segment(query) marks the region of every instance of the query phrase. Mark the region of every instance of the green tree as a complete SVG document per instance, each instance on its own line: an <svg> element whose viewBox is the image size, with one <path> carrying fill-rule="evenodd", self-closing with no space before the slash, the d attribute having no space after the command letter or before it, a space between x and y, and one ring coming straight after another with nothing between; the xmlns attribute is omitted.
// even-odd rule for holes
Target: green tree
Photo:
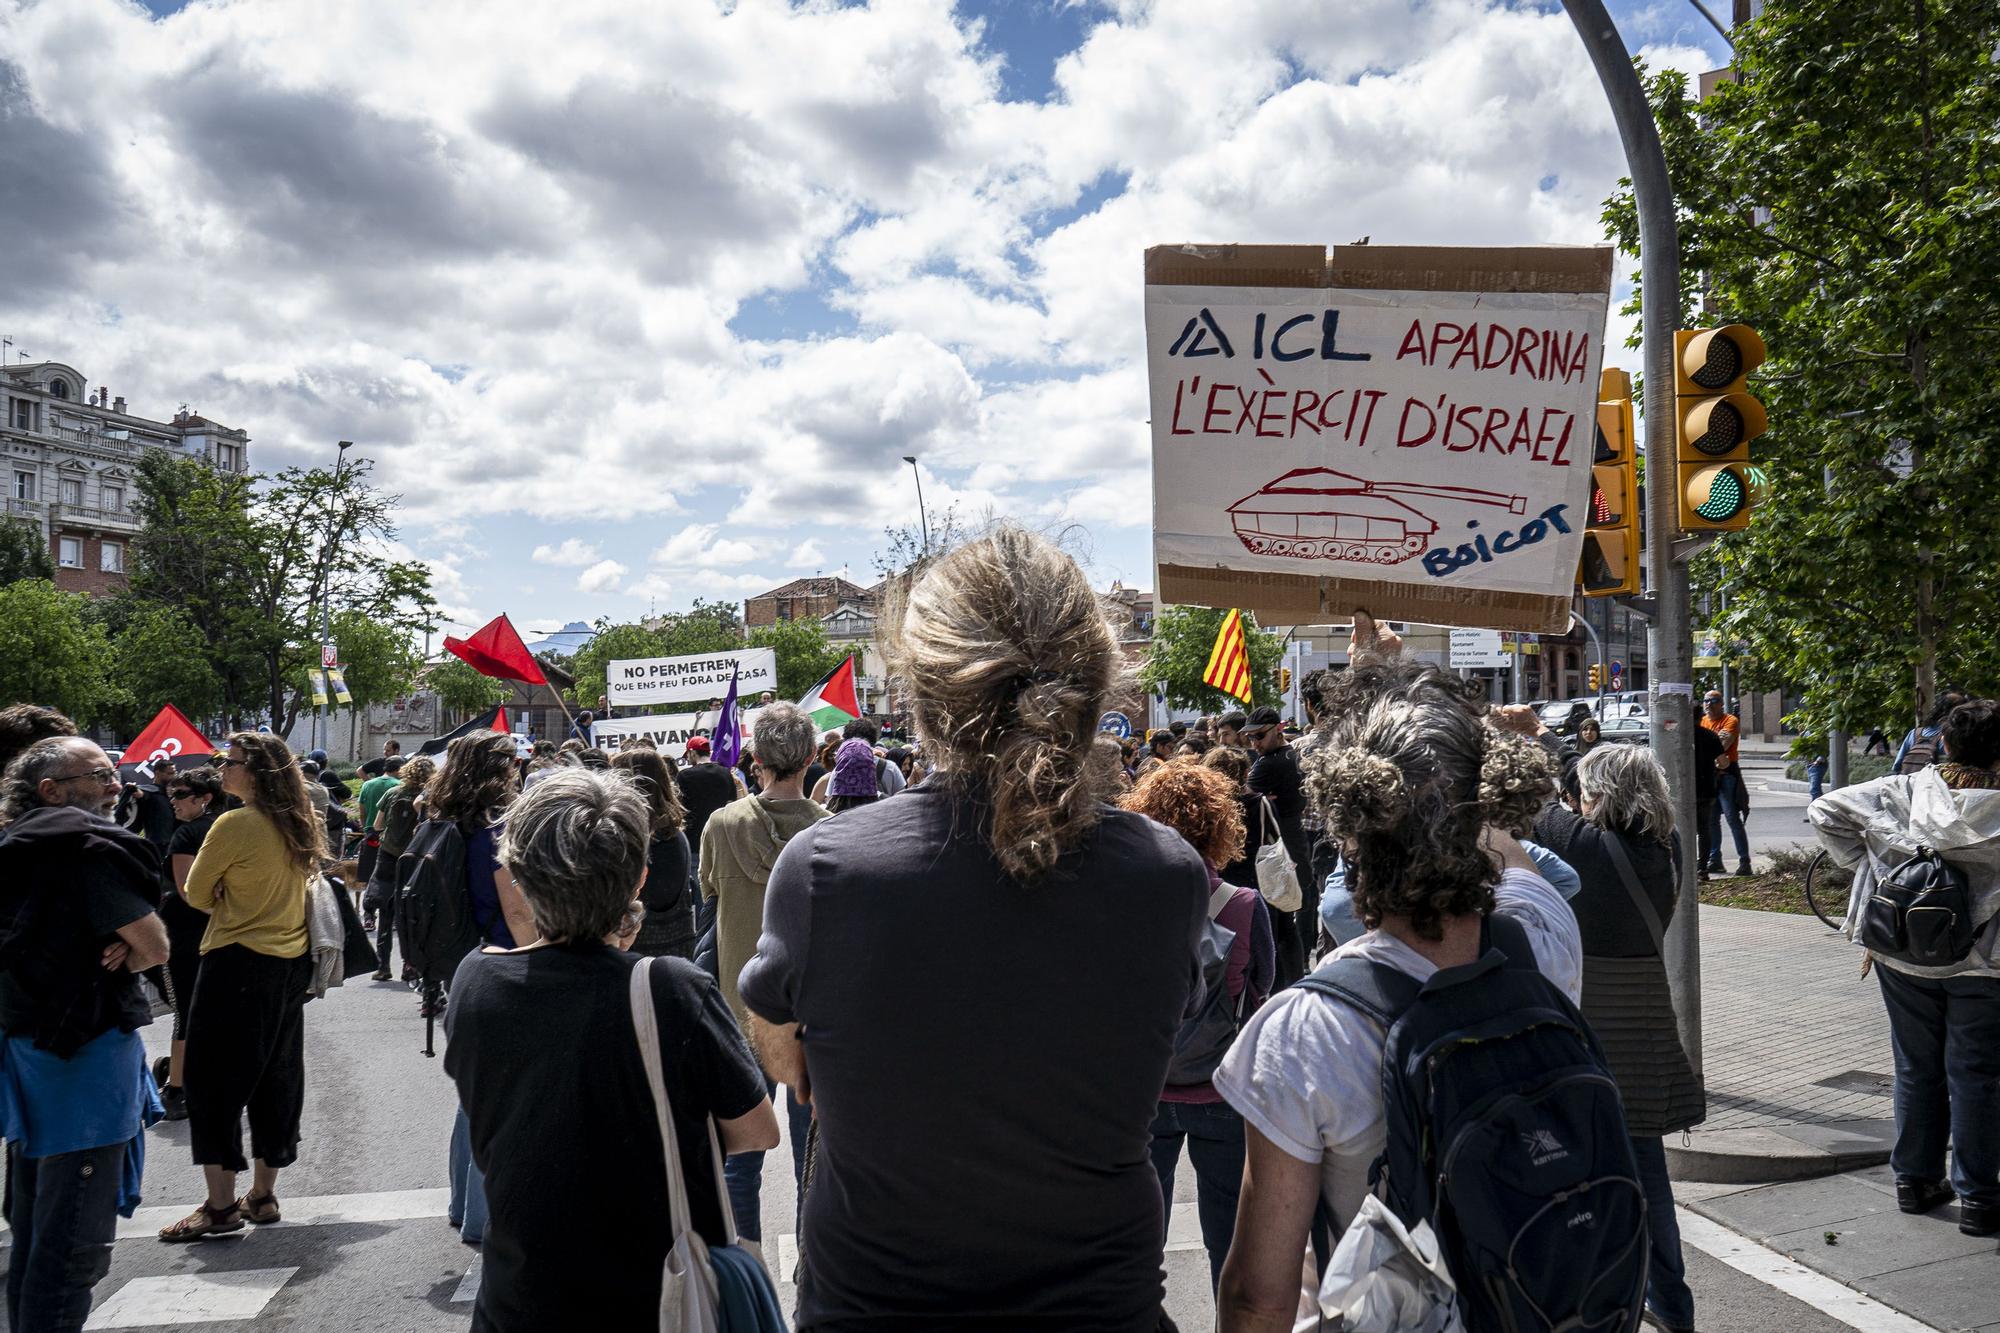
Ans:
<svg viewBox="0 0 2000 1333"><path fill-rule="evenodd" d="M1680 208L1684 313L1702 302L1701 324L1744 321L1764 336L1771 358L1751 386L1768 407L1773 427L1752 449L1770 485L1747 530L1726 536L1696 563L1696 584L1731 593L1719 632L1751 643L1750 684L1802 684L1801 730L1914 718L1944 680L1990 691L2000 674L2000 525L1991 517L2000 507L2000 390L1990 374L2000 348L2000 158L1993 131L2000 118L2000 11L1988 0L1823 0L1765 8L1759 20L1737 29L1735 79L1695 105L1680 74L1662 73L1647 81ZM1606 219L1626 252L1636 253L1636 220L1627 189L1607 202Z"/></svg>
<svg viewBox="0 0 2000 1333"><path fill-rule="evenodd" d="M287 732L302 707L307 668L317 666L323 608L352 612L408 635L428 625L432 613L428 569L420 563L392 560L380 552L395 535L393 513L399 497L384 494L368 483L373 463L363 458L334 469L285 469L257 491L249 479L159 452L140 464L135 505L143 527L134 544L133 595L186 610L201 631L201 646L223 681L230 716L265 712L277 732Z"/></svg>
<svg viewBox="0 0 2000 1333"><path fill-rule="evenodd" d="M667 613L649 624L614 624L603 618L596 623L596 638L568 660L574 684L574 701L579 707L595 708L597 698L606 694L607 665L612 661L699 654L738 650L744 646L743 623L740 610L734 603L697 600L688 611Z"/></svg>
<svg viewBox="0 0 2000 1333"><path fill-rule="evenodd" d="M464 714L492 707L506 698L510 692L509 684L481 675L464 662L453 660L431 666L422 676L421 685L434 693L445 707Z"/></svg>
<svg viewBox="0 0 2000 1333"><path fill-rule="evenodd" d="M572 657L571 672L574 679L575 702L580 706L594 708L596 699L605 694L608 664L612 661L667 656L659 634L641 624L614 625L600 619L594 639Z"/></svg>
<svg viewBox="0 0 2000 1333"><path fill-rule="evenodd" d="M357 709L365 709L369 704L385 702L408 692L422 665L421 657L408 633L376 621L358 611L343 611L332 618L333 633L343 669L343 678Z"/></svg>
<svg viewBox="0 0 2000 1333"><path fill-rule="evenodd" d="M193 720L210 719L223 707L222 683L209 659L199 649L199 632L192 618L181 608L141 601L127 595L92 600L85 613L103 628L111 644L110 677L121 699L102 716L121 736L133 736L169 702Z"/></svg>
<svg viewBox="0 0 2000 1333"><path fill-rule="evenodd" d="M110 675L111 645L103 626L86 615L86 597L60 591L47 579L23 579L0 587L0 706L28 702L56 708L84 726L101 722L126 699Z"/></svg>
<svg viewBox="0 0 2000 1333"><path fill-rule="evenodd" d="M53 579L54 567L47 541L38 524L9 515L0 515L0 584L8 584L23 579Z"/></svg>
<svg viewBox="0 0 2000 1333"><path fill-rule="evenodd" d="M1189 606L1168 606L1156 616L1148 657L1140 672L1140 681L1149 691L1165 686L1170 706L1218 714L1244 706L1238 700L1204 683L1202 678L1227 612L1223 609ZM1285 650L1282 638L1257 628L1252 614L1244 613L1243 621L1251 668L1253 704L1280 704L1277 672Z"/></svg>
<svg viewBox="0 0 2000 1333"><path fill-rule="evenodd" d="M823 623L814 617L780 622L750 631L748 642L749 647L775 649L777 664L777 694L781 699L796 700L848 656L848 650L828 643Z"/></svg>

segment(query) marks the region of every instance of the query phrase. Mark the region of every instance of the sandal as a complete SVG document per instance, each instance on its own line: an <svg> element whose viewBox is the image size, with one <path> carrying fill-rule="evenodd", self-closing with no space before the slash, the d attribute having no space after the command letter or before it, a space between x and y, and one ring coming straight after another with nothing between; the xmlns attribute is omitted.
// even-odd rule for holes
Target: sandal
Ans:
<svg viewBox="0 0 2000 1333"><path fill-rule="evenodd" d="M253 1190L237 1200L236 1206L250 1223L261 1225L275 1223L281 1220L280 1208L274 1193L258 1196Z"/></svg>
<svg viewBox="0 0 2000 1333"><path fill-rule="evenodd" d="M195 1212L160 1231L160 1239L169 1242L184 1242L196 1240L206 1236L240 1231L244 1225L240 1203L233 1201L224 1207L216 1209L204 1202Z"/></svg>

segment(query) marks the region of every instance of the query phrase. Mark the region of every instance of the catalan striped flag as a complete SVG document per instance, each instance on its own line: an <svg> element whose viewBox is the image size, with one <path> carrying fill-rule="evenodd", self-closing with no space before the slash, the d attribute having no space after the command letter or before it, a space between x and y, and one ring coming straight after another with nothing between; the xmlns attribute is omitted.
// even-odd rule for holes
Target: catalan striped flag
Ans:
<svg viewBox="0 0 2000 1333"><path fill-rule="evenodd" d="M1252 695L1251 674L1247 647L1240 610L1232 609L1223 622L1203 676L1204 683L1249 704Z"/></svg>

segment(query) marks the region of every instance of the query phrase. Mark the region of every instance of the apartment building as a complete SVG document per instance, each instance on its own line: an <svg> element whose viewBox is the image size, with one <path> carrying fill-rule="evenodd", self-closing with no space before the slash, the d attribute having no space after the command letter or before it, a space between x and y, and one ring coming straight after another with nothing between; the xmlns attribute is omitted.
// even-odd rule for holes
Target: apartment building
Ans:
<svg viewBox="0 0 2000 1333"><path fill-rule="evenodd" d="M0 454L4 454L5 514L34 524L47 540L58 588L96 595L119 591L126 585L130 541L140 526L132 510L137 462L148 449L167 449L181 456L199 458L226 472L248 471L247 433L220 425L182 407L169 422L128 414L125 398L91 384L74 366L46 360L0 367Z"/></svg>

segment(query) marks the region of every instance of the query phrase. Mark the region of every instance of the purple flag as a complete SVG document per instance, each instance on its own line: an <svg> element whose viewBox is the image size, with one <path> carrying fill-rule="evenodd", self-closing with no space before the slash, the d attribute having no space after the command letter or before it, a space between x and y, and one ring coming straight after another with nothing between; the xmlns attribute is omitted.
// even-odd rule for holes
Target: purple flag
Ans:
<svg viewBox="0 0 2000 1333"><path fill-rule="evenodd" d="M713 735L713 761L726 768L735 768L740 761L743 747L738 709L738 680L740 665L732 674L732 679L720 711Z"/></svg>

